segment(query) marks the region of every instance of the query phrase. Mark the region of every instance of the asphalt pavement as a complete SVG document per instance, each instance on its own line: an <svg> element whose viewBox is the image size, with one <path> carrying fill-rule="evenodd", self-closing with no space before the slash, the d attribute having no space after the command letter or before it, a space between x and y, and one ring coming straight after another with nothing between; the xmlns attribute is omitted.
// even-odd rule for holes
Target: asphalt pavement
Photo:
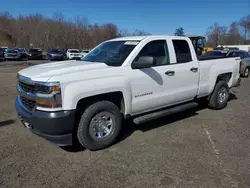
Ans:
<svg viewBox="0 0 250 188"><path fill-rule="evenodd" d="M60 187L67 188L84 187L98 187L112 188L117 187L132 188L136 187L145 188L174 188L178 187L207 188L246 188L250 187L250 100L250 78L243 79L241 87L231 89L230 101L225 109L216 111L205 108L200 108L166 117L139 125L127 124L119 141L112 147L99 151L94 152L80 148L61 148L29 132L18 120L14 108L14 101L17 94L15 89L17 71L29 65L25 64L21 66L0 66L0 187L7 188L40 188L45 187L53 188Z"/></svg>

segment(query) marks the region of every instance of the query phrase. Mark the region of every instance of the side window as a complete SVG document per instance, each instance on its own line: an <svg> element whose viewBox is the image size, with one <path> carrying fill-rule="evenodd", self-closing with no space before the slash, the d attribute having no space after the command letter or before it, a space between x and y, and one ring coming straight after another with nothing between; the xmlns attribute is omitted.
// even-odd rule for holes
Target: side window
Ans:
<svg viewBox="0 0 250 188"><path fill-rule="evenodd" d="M250 55L246 52L244 52L244 58L248 58L249 56Z"/></svg>
<svg viewBox="0 0 250 188"><path fill-rule="evenodd" d="M240 56L241 59L244 59L246 57L243 55L246 55L242 52L241 52L236 55Z"/></svg>
<svg viewBox="0 0 250 188"><path fill-rule="evenodd" d="M150 56L154 58L154 61L153 66L157 66L166 65L170 64L169 57L169 55L166 40L155 40L157 41L152 41L145 45L141 51L140 51L135 60L136 61L142 56Z"/></svg>
<svg viewBox="0 0 250 188"><path fill-rule="evenodd" d="M177 63L186 63L192 61L192 58L189 46L187 41L185 40L172 40L176 55Z"/></svg>

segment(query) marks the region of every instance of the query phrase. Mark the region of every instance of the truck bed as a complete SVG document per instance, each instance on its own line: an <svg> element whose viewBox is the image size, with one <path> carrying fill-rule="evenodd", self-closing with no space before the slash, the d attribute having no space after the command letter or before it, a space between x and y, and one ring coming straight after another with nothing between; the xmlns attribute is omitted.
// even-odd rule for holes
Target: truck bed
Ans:
<svg viewBox="0 0 250 188"><path fill-rule="evenodd" d="M226 57L220 56L213 56L205 57L197 56L197 59L200 61L210 60L217 59L221 59L232 58L232 56L224 56Z"/></svg>

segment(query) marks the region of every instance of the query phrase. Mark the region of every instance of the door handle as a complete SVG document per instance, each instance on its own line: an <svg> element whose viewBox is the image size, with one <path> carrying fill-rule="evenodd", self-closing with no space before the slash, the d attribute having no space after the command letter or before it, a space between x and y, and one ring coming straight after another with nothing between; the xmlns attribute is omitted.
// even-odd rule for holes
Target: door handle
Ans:
<svg viewBox="0 0 250 188"><path fill-rule="evenodd" d="M193 72L197 72L198 70L198 68L196 67L192 67L190 70Z"/></svg>
<svg viewBox="0 0 250 188"><path fill-rule="evenodd" d="M175 71L170 71L170 70L164 73L169 76L173 76L175 73Z"/></svg>

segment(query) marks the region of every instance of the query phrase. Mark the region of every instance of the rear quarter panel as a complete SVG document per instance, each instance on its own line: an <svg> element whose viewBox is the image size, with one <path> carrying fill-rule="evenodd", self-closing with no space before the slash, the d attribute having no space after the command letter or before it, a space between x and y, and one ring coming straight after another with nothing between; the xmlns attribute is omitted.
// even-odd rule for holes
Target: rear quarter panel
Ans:
<svg viewBox="0 0 250 188"><path fill-rule="evenodd" d="M209 60L199 61L200 65L200 78L198 94L199 97L206 96L210 94L213 90L215 86L218 76L225 73L231 73L232 75L229 81L228 82L228 86L231 87L236 83L240 75L239 72L239 68L240 60L235 60L238 58L221 58L223 59L219 59Z"/></svg>

